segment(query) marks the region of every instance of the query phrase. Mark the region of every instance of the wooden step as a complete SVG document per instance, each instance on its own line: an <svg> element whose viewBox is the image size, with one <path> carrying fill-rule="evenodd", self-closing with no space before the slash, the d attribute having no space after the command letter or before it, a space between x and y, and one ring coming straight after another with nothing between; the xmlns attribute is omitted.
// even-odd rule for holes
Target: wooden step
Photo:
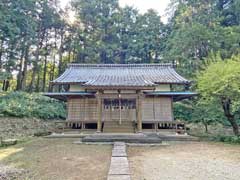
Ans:
<svg viewBox="0 0 240 180"><path fill-rule="evenodd" d="M110 133L115 133L113 132L120 133L134 133L134 127L133 122L129 121L122 121L120 125L119 122L115 121L107 121L103 123L105 124L104 125L103 132Z"/></svg>

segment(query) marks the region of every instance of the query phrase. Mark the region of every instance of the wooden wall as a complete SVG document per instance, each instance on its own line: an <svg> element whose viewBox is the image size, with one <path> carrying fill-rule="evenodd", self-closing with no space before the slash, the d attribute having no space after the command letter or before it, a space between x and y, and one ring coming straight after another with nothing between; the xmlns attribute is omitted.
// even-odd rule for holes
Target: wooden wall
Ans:
<svg viewBox="0 0 240 180"><path fill-rule="evenodd" d="M143 122L158 121L171 121L173 120L172 105L172 98L168 97L150 97L148 98L144 98L142 102L142 120Z"/></svg>
<svg viewBox="0 0 240 180"><path fill-rule="evenodd" d="M172 121L173 119L172 106L172 98L168 97L148 97L142 99L142 120L143 122L166 121ZM68 120L78 121L93 122L97 122L97 99L95 98L75 98L71 99L68 99ZM119 109L116 109L111 112L110 109L104 109L103 107L103 121L108 121L115 120L119 119L120 116ZM136 121L136 110L134 109L122 109L122 121Z"/></svg>
<svg viewBox="0 0 240 180"><path fill-rule="evenodd" d="M69 98L67 102L68 108L68 120L79 121L97 122L97 99L93 98Z"/></svg>

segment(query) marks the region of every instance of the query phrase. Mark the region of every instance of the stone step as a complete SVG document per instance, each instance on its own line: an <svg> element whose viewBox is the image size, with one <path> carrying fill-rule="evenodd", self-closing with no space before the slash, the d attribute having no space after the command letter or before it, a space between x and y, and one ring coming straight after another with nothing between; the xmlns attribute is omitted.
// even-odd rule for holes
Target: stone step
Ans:
<svg viewBox="0 0 240 180"><path fill-rule="evenodd" d="M115 133L133 133L135 132L133 124L130 122L131 123L127 123L119 125L118 123L112 122L108 122L106 123L106 122L104 123L103 132L108 133L114 132Z"/></svg>
<svg viewBox="0 0 240 180"><path fill-rule="evenodd" d="M103 132L108 133L114 132L119 133L134 133L134 129L133 122L129 121L122 121L120 125L118 121L107 121L105 122L104 123Z"/></svg>
<svg viewBox="0 0 240 180"><path fill-rule="evenodd" d="M148 144L156 143L160 143L163 141L158 137L150 137L142 135L137 135L130 136L132 135L127 136L123 135L114 135L111 134L107 135L91 135L87 136L82 139L82 142L113 142L120 141L128 143L150 143Z"/></svg>
<svg viewBox="0 0 240 180"><path fill-rule="evenodd" d="M116 128L129 129L133 129L135 127L131 126L104 126L104 128Z"/></svg>
<svg viewBox="0 0 240 180"><path fill-rule="evenodd" d="M105 129L107 128L103 129L103 132L106 133L114 133L112 132L117 133L134 133L135 132L134 129L121 129L109 128Z"/></svg>
<svg viewBox="0 0 240 180"><path fill-rule="evenodd" d="M127 157L126 148L126 147L125 143L121 142L114 142L114 146L112 150L112 157Z"/></svg>
<svg viewBox="0 0 240 180"><path fill-rule="evenodd" d="M104 127L135 127L131 124L120 124L122 125L114 124L104 124Z"/></svg>
<svg viewBox="0 0 240 180"><path fill-rule="evenodd" d="M130 174L128 161L127 158L128 157L112 157L111 160L111 165L109 171L109 175L128 175Z"/></svg>
<svg viewBox="0 0 240 180"><path fill-rule="evenodd" d="M121 129L119 128L124 129L134 129L134 127L130 126L104 126L104 128L110 128Z"/></svg>
<svg viewBox="0 0 240 180"><path fill-rule="evenodd" d="M121 128L126 129L124 128L128 129L132 129L135 128L131 125L122 126L120 125L113 125L109 126L111 125L107 125L103 127L106 128Z"/></svg>
<svg viewBox="0 0 240 180"><path fill-rule="evenodd" d="M105 121L104 124L105 125L133 125L133 122L131 121L122 121L121 124L118 122L120 121Z"/></svg>
<svg viewBox="0 0 240 180"><path fill-rule="evenodd" d="M131 180L130 175L109 175L108 178L108 180Z"/></svg>
<svg viewBox="0 0 240 180"><path fill-rule="evenodd" d="M108 179L106 180L131 180L130 174L129 165L126 153L126 144L123 142L114 142L114 147L113 145L112 153L111 162L108 174ZM120 156L123 154L124 154L124 156Z"/></svg>

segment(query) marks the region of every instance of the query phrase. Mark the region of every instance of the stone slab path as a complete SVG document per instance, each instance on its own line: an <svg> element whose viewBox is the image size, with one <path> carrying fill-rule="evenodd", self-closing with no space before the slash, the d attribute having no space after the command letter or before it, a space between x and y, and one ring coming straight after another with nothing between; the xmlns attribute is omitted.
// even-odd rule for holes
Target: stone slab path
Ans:
<svg viewBox="0 0 240 180"><path fill-rule="evenodd" d="M108 175L108 180L131 180L130 174L129 165L127 157L126 148L126 144L123 142L114 142L114 147L113 145L112 153L111 162Z"/></svg>

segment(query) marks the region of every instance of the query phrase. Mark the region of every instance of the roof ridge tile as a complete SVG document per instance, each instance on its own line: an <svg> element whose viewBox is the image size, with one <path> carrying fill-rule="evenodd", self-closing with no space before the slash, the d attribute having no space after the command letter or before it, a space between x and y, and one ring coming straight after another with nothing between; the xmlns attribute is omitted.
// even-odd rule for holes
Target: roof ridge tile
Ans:
<svg viewBox="0 0 240 180"><path fill-rule="evenodd" d="M137 67L135 68L140 67L138 68L143 67L172 67L173 69L174 65L175 64L170 63L166 63L150 64L84 64L74 63L70 63L69 65L68 63L68 68L75 67L89 67L100 68L119 67L128 67L126 68Z"/></svg>

